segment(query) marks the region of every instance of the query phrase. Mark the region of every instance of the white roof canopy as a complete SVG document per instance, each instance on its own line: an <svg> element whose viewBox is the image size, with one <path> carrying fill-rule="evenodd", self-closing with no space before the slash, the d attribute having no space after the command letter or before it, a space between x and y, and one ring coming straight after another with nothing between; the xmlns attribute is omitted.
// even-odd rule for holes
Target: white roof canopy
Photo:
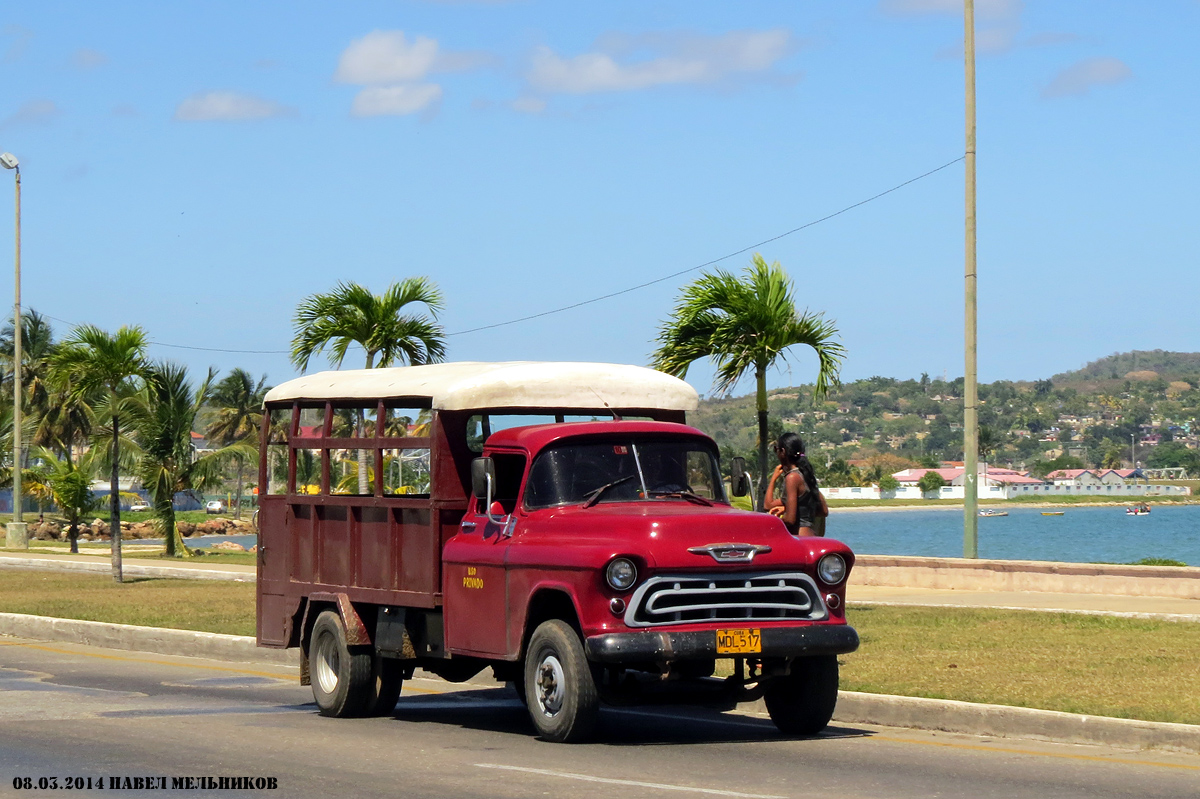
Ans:
<svg viewBox="0 0 1200 799"><path fill-rule="evenodd" d="M405 367L328 371L306 375L277 386L266 395L265 402L293 400L371 400L408 397L428 397L436 410L457 410L496 408L597 409L651 409L693 411L698 405L698 393L685 381L649 368L615 364L558 362L461 362Z"/></svg>

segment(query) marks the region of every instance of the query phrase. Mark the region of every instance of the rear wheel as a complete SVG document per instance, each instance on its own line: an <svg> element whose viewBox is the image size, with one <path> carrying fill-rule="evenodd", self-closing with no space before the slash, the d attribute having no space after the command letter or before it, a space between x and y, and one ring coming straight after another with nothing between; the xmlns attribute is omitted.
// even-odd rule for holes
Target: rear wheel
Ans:
<svg viewBox="0 0 1200 799"><path fill-rule="evenodd" d="M773 679L767 687L763 697L770 717L780 731L792 735L814 735L827 726L832 717L836 705L839 679L837 657L830 655L795 659L789 675Z"/></svg>
<svg viewBox="0 0 1200 799"><path fill-rule="evenodd" d="M547 740L554 742L577 742L586 739L595 728L599 714L599 698L594 678L578 635L568 624L560 620L550 620L540 624L531 637L526 656L524 674L525 702L538 733Z"/></svg>
<svg viewBox="0 0 1200 799"><path fill-rule="evenodd" d="M361 715L374 697L373 656L368 647L347 647L345 630L338 613L327 609L319 615L314 625L311 637L309 655L313 694L321 715L343 718Z"/></svg>
<svg viewBox="0 0 1200 799"><path fill-rule="evenodd" d="M402 690L403 682L403 674L400 661L389 658L381 658L377 654L374 658L372 677L363 715L370 716L387 716L393 713Z"/></svg>

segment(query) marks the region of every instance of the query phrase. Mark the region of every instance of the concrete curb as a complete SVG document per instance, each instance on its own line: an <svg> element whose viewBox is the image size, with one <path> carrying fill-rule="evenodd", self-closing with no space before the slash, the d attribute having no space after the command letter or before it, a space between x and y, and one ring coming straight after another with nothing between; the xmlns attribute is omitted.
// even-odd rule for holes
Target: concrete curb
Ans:
<svg viewBox="0 0 1200 799"><path fill-rule="evenodd" d="M131 560L125 560L122 565L122 575L133 577L147 577L252 582L256 582L256 573L225 571L154 565L144 565ZM51 559L12 557L0 557L0 568L5 569L30 570L57 572L82 572L111 574L111 566L107 564Z"/></svg>
<svg viewBox="0 0 1200 799"><path fill-rule="evenodd" d="M80 644L105 648L168 655L208 658L236 662L264 663L294 666L300 661L295 651L259 648L254 637L193 631L56 618L24 614L0 613L0 635L48 641Z"/></svg>
<svg viewBox="0 0 1200 799"><path fill-rule="evenodd" d="M834 721L843 724L865 724L934 730L984 736L1025 738L1136 749L1154 748L1200 754L1200 726L1091 716L1025 708L955 701L840 691ZM292 651L257 648L253 637L54 618L22 614L0 613L0 635L178 656L204 657L227 661L297 666L298 656ZM765 703L761 700L739 706L739 712L766 715Z"/></svg>
<svg viewBox="0 0 1200 799"><path fill-rule="evenodd" d="M1032 738L1060 742L1112 746L1137 749L1156 748L1200 754L1200 725L1192 725L1100 717L1026 708L955 701L849 692L840 692L834 720L841 723L856 723L924 729L998 737Z"/></svg>

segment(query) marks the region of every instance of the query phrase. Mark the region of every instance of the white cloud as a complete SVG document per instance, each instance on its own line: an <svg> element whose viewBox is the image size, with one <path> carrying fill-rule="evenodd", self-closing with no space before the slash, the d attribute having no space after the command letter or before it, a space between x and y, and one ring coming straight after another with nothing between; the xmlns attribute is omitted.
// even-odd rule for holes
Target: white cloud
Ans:
<svg viewBox="0 0 1200 799"><path fill-rule="evenodd" d="M229 121L254 120L294 115L295 110L270 100L230 91L212 91L193 95L180 103L176 110L174 118L181 121Z"/></svg>
<svg viewBox="0 0 1200 799"><path fill-rule="evenodd" d="M32 125L44 125L60 114L60 110L52 100L39 99L25 102L11 115L0 121L0 129L19 126Z"/></svg>
<svg viewBox="0 0 1200 799"><path fill-rule="evenodd" d="M76 68L85 70L97 68L108 63L108 57L103 52L88 48L79 48L72 56L71 62Z"/></svg>
<svg viewBox="0 0 1200 799"><path fill-rule="evenodd" d="M716 36L692 34L655 34L635 37L612 33L597 42L597 50L572 57L561 57L545 46L535 51L527 78L533 87L543 92L574 94L637 90L663 85L709 84L770 70L795 47L792 35L786 30L740 31Z"/></svg>
<svg viewBox="0 0 1200 799"><path fill-rule="evenodd" d="M352 115L358 117L365 117L389 115L408 115L428 108L440 100L442 96L442 87L436 84L404 84L404 85L381 87L368 87L361 90L354 100L351 111Z"/></svg>
<svg viewBox="0 0 1200 799"><path fill-rule="evenodd" d="M547 105L546 101L540 98L525 96L512 101L509 106L514 110L522 113L533 114L538 114L542 112L546 109Z"/></svg>
<svg viewBox="0 0 1200 799"><path fill-rule="evenodd" d="M1132 72L1128 65L1119 59L1112 57L1102 57L1083 60L1070 66L1058 73L1042 92L1042 97L1047 98L1086 95L1092 88L1118 84L1131 77Z"/></svg>
<svg viewBox="0 0 1200 799"><path fill-rule="evenodd" d="M0 31L0 36L11 39L0 60L6 63L14 62L23 57L34 35L32 31L19 25L7 24Z"/></svg>
<svg viewBox="0 0 1200 799"><path fill-rule="evenodd" d="M339 82L362 85L394 84L423 79L433 67L438 55L438 41L420 35L410 42L402 31L383 31L377 30L353 41L341 55L335 78Z"/></svg>

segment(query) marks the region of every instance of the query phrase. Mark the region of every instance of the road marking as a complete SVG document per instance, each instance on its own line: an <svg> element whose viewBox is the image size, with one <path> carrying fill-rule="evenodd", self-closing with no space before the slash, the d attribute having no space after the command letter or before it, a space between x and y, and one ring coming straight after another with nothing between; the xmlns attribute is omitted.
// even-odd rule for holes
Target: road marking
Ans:
<svg viewBox="0 0 1200 799"><path fill-rule="evenodd" d="M1200 771L1200 766L1194 765L1147 761L1092 755L1045 752L979 744L971 744L937 741L922 741L883 735L867 735L866 739L871 740L944 747L980 751L1056 758L1129 765L1161 767Z"/></svg>
<svg viewBox="0 0 1200 799"><path fill-rule="evenodd" d="M661 790L699 793L718 796L733 797L740 799L786 799L786 797L775 795L764 795L697 787L598 777L584 774L496 764L476 763L476 767L513 771L589 782L656 789Z"/></svg>

